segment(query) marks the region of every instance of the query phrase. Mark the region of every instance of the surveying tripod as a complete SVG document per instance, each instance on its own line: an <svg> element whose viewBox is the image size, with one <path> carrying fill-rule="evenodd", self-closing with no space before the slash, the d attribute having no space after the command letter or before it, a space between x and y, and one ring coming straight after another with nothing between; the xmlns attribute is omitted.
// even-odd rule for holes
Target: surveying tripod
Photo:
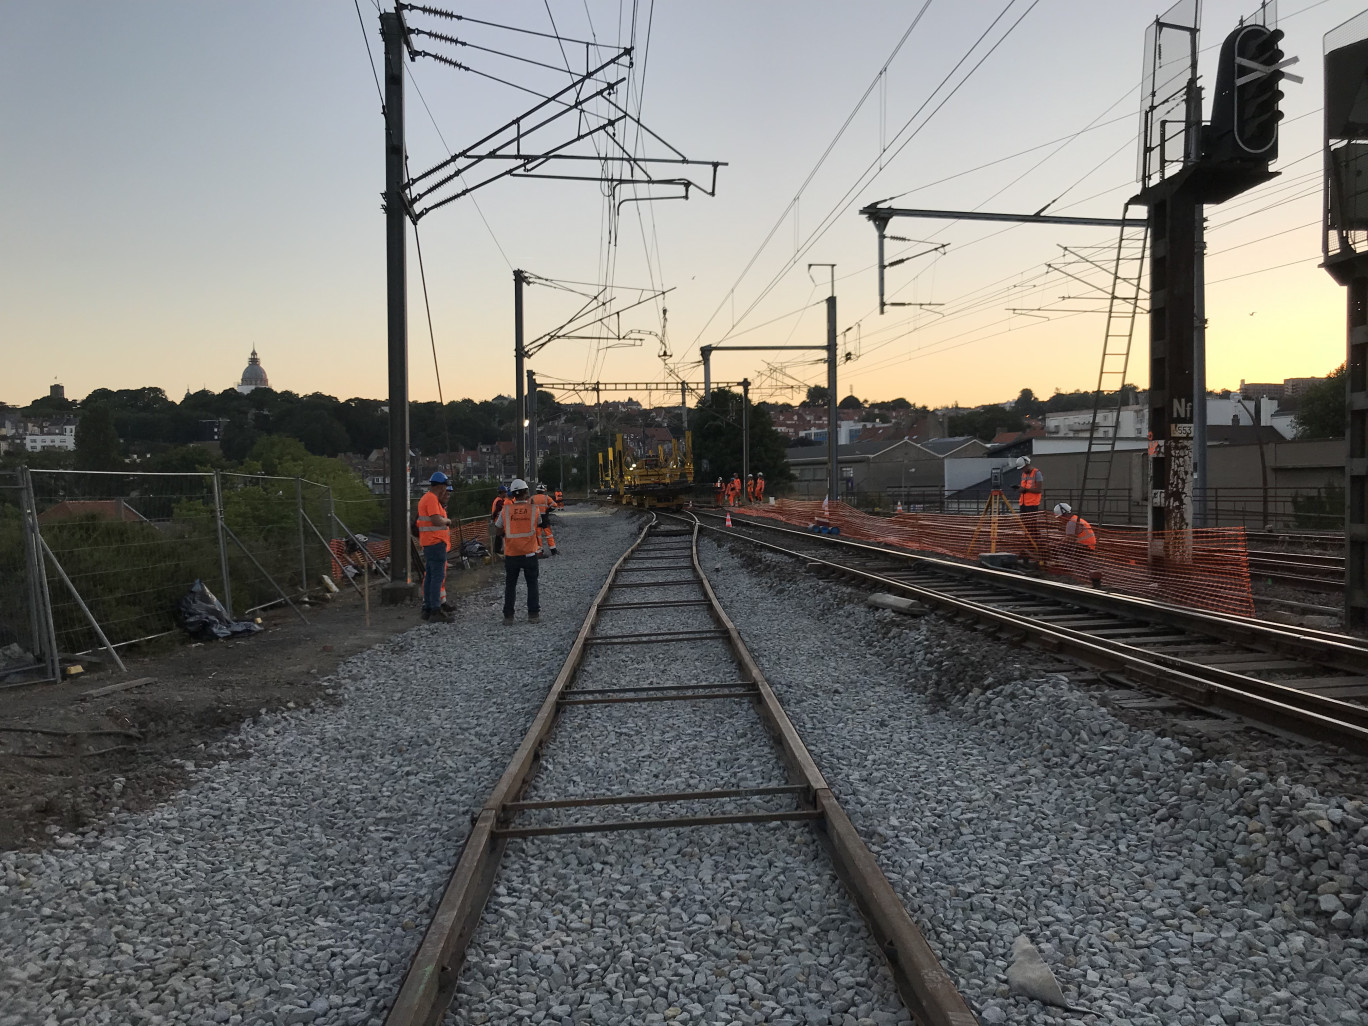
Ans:
<svg viewBox="0 0 1368 1026"><path fill-rule="evenodd" d="M986 523L989 531L989 552L996 552L998 535L1002 520L1007 517L1015 519L1034 555L1039 556L1040 549L1033 531L1029 528L1018 510L1014 508L1003 492L1002 468L995 468L992 472L990 493L977 522L966 551L966 556L972 557L974 547Z"/></svg>

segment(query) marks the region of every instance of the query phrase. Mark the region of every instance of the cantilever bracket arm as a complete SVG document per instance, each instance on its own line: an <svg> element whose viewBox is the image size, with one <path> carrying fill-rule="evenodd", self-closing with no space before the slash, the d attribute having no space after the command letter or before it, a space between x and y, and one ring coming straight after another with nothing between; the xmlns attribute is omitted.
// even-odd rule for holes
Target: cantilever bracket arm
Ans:
<svg viewBox="0 0 1368 1026"><path fill-rule="evenodd" d="M1039 214L1016 214L989 212L886 207L876 204L861 209L859 213L876 224L885 224L893 218L902 217L949 220L972 220L1102 227L1144 227L1148 223L1145 219L1123 218L1080 217Z"/></svg>

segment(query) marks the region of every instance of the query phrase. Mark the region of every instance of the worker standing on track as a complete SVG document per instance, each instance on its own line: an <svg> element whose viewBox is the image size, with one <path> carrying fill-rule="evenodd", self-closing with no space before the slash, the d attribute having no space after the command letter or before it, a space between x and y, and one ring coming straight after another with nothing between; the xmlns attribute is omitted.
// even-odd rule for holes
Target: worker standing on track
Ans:
<svg viewBox="0 0 1368 1026"><path fill-rule="evenodd" d="M1072 571L1088 578L1094 588L1101 588L1100 566L1096 554L1097 541L1095 532L1089 522L1073 512L1069 503L1059 503L1052 509L1063 531L1058 552L1060 561Z"/></svg>
<svg viewBox="0 0 1368 1026"><path fill-rule="evenodd" d="M756 476L754 501L758 503L763 503L764 499L765 483L763 472L757 472Z"/></svg>
<svg viewBox="0 0 1368 1026"><path fill-rule="evenodd" d="M714 487L715 491L715 505L718 507L723 507L727 489L723 478L719 476Z"/></svg>
<svg viewBox="0 0 1368 1026"><path fill-rule="evenodd" d="M555 508L559 510L564 510L564 494L562 490L558 488L554 493Z"/></svg>
<svg viewBox="0 0 1368 1026"><path fill-rule="evenodd" d="M1042 526L1039 522L1043 507L1043 474L1038 468L1032 467L1030 456L1021 456L1015 462L1015 466L1021 473L1019 488L1019 504L1018 509L1026 529L1038 550L1042 543Z"/></svg>
<svg viewBox="0 0 1368 1026"><path fill-rule="evenodd" d="M558 555L555 539L550 527L549 513L552 508L552 502L546 486L538 485L536 494L531 498L538 511L538 526L551 556Z"/></svg>
<svg viewBox="0 0 1368 1026"><path fill-rule="evenodd" d="M732 478L727 486L727 491L728 505L733 508L738 504L742 489L739 473L734 473Z"/></svg>
<svg viewBox="0 0 1368 1026"><path fill-rule="evenodd" d="M748 503L754 503L756 496L756 483L755 474L748 475L746 483L746 497Z"/></svg>
<svg viewBox="0 0 1368 1026"><path fill-rule="evenodd" d="M446 515L444 503L450 489L448 476L439 471L432 474L428 490L419 500L417 522L424 563L422 619L428 621L451 622L451 618L442 608L447 555L450 545L449 519Z"/></svg>
<svg viewBox="0 0 1368 1026"><path fill-rule="evenodd" d="M506 573L503 612L505 625L514 623L514 612L518 577L520 573L526 578L528 623L539 623L538 557L541 541L541 529L538 525L539 509L529 496L527 483L515 478L510 485L511 500L504 504L495 523L495 530L503 539Z"/></svg>

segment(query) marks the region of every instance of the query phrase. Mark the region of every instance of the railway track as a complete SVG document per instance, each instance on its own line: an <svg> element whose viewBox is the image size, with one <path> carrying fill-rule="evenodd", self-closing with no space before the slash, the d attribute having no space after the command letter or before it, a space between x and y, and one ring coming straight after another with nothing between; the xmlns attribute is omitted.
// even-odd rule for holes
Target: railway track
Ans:
<svg viewBox="0 0 1368 1026"><path fill-rule="evenodd" d="M460 987L466 952L506 860L579 865L572 875L601 874L617 881L626 870L604 862L603 848L587 849L583 834L631 838L619 850L624 861L639 859L664 832L697 827L709 832L698 844L712 852L734 842L756 857L813 836L830 861L827 874L840 879L873 938L866 946L876 973L883 952L889 997L902 1000L905 1014L926 1026L970 1026L976 1021L839 804L701 570L697 552L698 524L668 530L653 516L610 572L530 727L490 796L479 809L457 864L390 1011L386 1026L433 1025L454 1011L458 1021L504 1021L469 1006L484 985ZM600 778L609 755L593 745L623 745L663 729L684 745L706 734L724 746L717 767L734 778L707 788L671 788L670 761L635 767L656 787L623 793L621 781ZM756 710L755 743L736 742L725 734L747 719L733 711L743 705ZM765 908L785 907L784 875L752 871L749 878L775 890ZM613 718L616 742L581 739L593 716ZM639 918L653 911L624 902L614 916ZM525 878L503 885L503 893L536 889ZM573 773L562 768L588 746L588 760ZM611 965L631 965L633 951L614 953ZM495 964L510 972L515 958L500 950ZM545 906L570 901L559 889L547 895ZM775 923L802 920L800 914L779 911ZM797 951L805 951L807 932L798 923ZM695 957L687 951L671 951L668 962ZM624 659L637 671L622 684ZM760 996L750 984L745 999ZM768 938L777 949L783 937Z"/></svg>
<svg viewBox="0 0 1368 1026"><path fill-rule="evenodd" d="M809 569L841 575L984 624L1011 640L1034 645L1100 669L1119 673L1134 682L1195 706L1236 714L1263 725L1368 755L1368 640L1330 632L1284 626L1250 618L1223 616L839 538L735 515L733 529L721 528L722 513L699 512L712 530L806 562Z"/></svg>
<svg viewBox="0 0 1368 1026"><path fill-rule="evenodd" d="M1255 582L1264 581L1292 586L1308 591L1343 592L1345 579L1345 561L1343 555L1299 551L1249 550L1248 557L1251 579Z"/></svg>

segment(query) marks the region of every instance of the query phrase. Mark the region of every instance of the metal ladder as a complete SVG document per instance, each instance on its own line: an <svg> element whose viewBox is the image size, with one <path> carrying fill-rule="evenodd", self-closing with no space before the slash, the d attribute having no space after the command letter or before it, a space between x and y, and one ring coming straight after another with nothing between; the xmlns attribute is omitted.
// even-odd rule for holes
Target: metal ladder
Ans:
<svg viewBox="0 0 1368 1026"><path fill-rule="evenodd" d="M1103 509L1109 484L1126 378L1135 325L1145 290L1142 285L1146 264L1149 223L1146 219L1141 225L1124 224L1119 230L1099 374L1088 435L1080 502L1099 522L1107 511ZM1123 208L1123 221L1131 220L1132 203ZM1107 414L1110 414L1110 430L1105 430Z"/></svg>

